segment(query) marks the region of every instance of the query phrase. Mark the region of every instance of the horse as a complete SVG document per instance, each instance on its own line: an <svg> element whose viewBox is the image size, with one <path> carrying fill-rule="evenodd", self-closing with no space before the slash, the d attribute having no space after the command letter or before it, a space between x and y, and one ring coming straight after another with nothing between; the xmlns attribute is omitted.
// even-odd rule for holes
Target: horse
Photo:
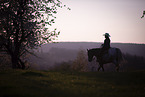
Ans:
<svg viewBox="0 0 145 97"><path fill-rule="evenodd" d="M96 57L96 60L99 64L98 72L102 67L103 72L104 70L104 69L103 65L108 63L112 63L115 64L116 68L116 71L119 71L119 65L123 59L122 53L120 49L118 48L110 48L107 53L103 54L101 58L100 57L101 48L92 48L94 49L90 49L88 50L87 48L88 56L88 61L91 62L92 61L94 56Z"/></svg>

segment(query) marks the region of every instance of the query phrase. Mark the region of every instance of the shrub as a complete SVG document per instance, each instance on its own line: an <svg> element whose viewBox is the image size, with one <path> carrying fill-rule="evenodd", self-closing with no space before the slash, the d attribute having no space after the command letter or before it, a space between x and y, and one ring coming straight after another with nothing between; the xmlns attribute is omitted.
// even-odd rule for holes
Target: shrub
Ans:
<svg viewBox="0 0 145 97"><path fill-rule="evenodd" d="M88 65L87 62L88 64L87 57L87 56L84 50L79 50L77 56L72 65L72 70L84 72L88 71Z"/></svg>

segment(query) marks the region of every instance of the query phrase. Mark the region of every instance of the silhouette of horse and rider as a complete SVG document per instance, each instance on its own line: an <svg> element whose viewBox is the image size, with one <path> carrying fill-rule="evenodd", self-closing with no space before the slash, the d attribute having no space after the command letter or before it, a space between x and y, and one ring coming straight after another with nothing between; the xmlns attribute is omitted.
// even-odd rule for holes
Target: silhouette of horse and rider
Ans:
<svg viewBox="0 0 145 97"><path fill-rule="evenodd" d="M98 71L102 68L103 72L104 70L103 64L110 63L114 63L116 67L116 71L119 71L119 64L121 63L122 59L123 59L121 50L117 48L114 48L110 47L110 40L109 36L110 37L109 33L105 33L104 35L105 37L104 44L101 45L101 48L94 48L86 51L88 51L88 61L90 62L92 61L94 56L97 58L96 61L99 62L99 66Z"/></svg>

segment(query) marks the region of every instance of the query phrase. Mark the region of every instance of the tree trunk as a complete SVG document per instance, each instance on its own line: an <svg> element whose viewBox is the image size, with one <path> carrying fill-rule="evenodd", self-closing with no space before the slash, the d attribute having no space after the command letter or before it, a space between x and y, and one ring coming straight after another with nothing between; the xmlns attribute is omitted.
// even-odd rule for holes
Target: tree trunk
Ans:
<svg viewBox="0 0 145 97"><path fill-rule="evenodd" d="M25 69L25 65L23 61L17 56L19 55L14 54L12 55L11 56L12 64L12 68L15 69Z"/></svg>
<svg viewBox="0 0 145 97"><path fill-rule="evenodd" d="M12 67L14 69L20 68L20 65L19 65L17 56L13 55L11 55Z"/></svg>
<svg viewBox="0 0 145 97"><path fill-rule="evenodd" d="M25 69L25 65L23 61L19 58L19 61L18 59L20 66L21 64L21 69Z"/></svg>

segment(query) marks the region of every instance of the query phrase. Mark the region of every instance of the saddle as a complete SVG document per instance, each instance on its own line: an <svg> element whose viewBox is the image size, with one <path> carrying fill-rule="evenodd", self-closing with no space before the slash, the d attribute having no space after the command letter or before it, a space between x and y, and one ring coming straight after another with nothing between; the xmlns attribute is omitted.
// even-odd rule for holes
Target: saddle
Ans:
<svg viewBox="0 0 145 97"><path fill-rule="evenodd" d="M102 60L103 59L107 59L105 60L109 59L112 54L111 55L112 51L112 48L110 48L106 50L101 50L99 55L99 59Z"/></svg>
<svg viewBox="0 0 145 97"><path fill-rule="evenodd" d="M102 50L102 55L108 54L108 51L110 50L104 50L103 52Z"/></svg>
<svg viewBox="0 0 145 97"><path fill-rule="evenodd" d="M108 60L114 56L116 55L116 48L109 48L109 49L104 51L102 55L102 58L107 60L108 58Z"/></svg>
<svg viewBox="0 0 145 97"><path fill-rule="evenodd" d="M102 56L106 54L108 54L109 50L110 49L104 49L106 50L101 49L100 54L100 56Z"/></svg>

